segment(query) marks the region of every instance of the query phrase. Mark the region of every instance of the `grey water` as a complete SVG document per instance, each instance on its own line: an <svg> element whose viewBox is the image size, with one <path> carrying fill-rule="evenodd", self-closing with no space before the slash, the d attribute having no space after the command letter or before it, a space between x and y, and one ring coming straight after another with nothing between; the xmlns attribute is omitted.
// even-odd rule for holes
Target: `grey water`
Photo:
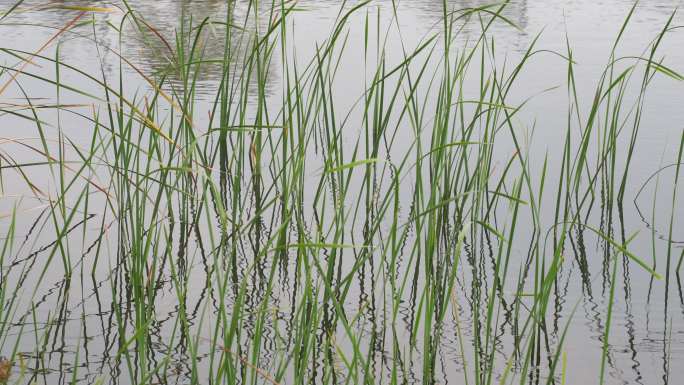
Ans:
<svg viewBox="0 0 684 385"><path fill-rule="evenodd" d="M19 302L18 310L3 320L6 335L0 335L0 356L10 356L15 346L25 357L28 372L21 375L22 383L52 384L83 383L128 383L128 369L121 357L121 320L116 320L114 307L130 307L124 282L127 272L117 268L116 225L111 217L95 216L91 223L70 233L69 251L84 267L68 279L47 263L55 236L42 231L51 201L35 198L17 174L4 169L0 199L0 228L5 235L12 219L18 246L5 260L0 277L7 282L23 282L11 298ZM505 7L504 15L515 25L496 23L490 33L497 45L501 61L515 62L533 42L537 51L521 75L510 99L519 102L530 98L518 119L530 135L526 147L533 162L542 165L546 156L561 153L568 114L567 63L562 56L572 46L580 100L591 100L613 43L634 2L615 0L517 0ZM684 250L684 203L671 208L675 160L684 127L684 82L659 75L650 86L636 151L622 221L628 234L640 233L629 249L649 262L656 261L657 271L664 275L666 249L671 245L677 258ZM623 263L618 278L608 352L607 384L681 384L684 377L684 294L676 271L659 281L633 264ZM556 341L564 325L569 322L564 352L568 370L566 384L597 384L610 288L606 283L601 241L587 234L582 246L566 252L570 265L561 272L551 317ZM113 27L121 23L121 12L94 15L92 26L61 36L58 51L53 44L42 53L89 72L107 77L114 83L125 82L132 95L147 86L138 73L162 75L168 65L161 42L152 50L142 37L121 40ZM390 60L401 61L402 47L415 47L442 27L442 0L372 1L349 23L346 52L338 68L335 89L340 111L352 110L363 90L362 59L365 15L372 15L388 33L385 49ZM159 280L154 325L150 328L151 362L170 353L172 364L164 378L169 383L192 383L191 356L195 356L203 369L208 365L209 345L198 339L198 352L188 349L190 336L176 336L179 307L172 280L168 277ZM72 9L39 8L47 2L25 0L20 6L26 10L0 22L0 49L37 50L78 12ZM226 12L226 1L129 0L129 5L170 42L189 20L221 19ZM290 43L303 63L314 54L318 43L327 37L341 10L354 5L331 0L301 0L290 22ZM682 1L653 0L639 3L618 48L618 56L642 56ZM206 277L208 267L197 240L191 242L197 250L187 257L189 294L183 308L189 323L199 335L212 316L203 313L216 299ZM0 115L0 155L29 163L34 155L16 142L23 138L37 139L34 125L4 112ZM464 364L455 337L445 337L439 357L437 384L463 384ZM678 73L684 73L684 31L674 27L660 46L658 59ZM208 65L198 80L198 117L207 116L222 74ZM280 322L291 322L292 285L285 270L273 295ZM373 265L351 287L357 302L344 305L357 309L379 294L366 284L373 281ZM63 113L49 119L61 119L65 136L85 144L92 138L76 117ZM39 81L19 76L23 88L38 103L54 101L55 91ZM288 326L267 325L264 363L278 356L279 334ZM218 23L203 43L206 56L221 58L225 44ZM282 78L277 60L287 60L276 53L266 91L275 103L281 96ZM256 306L264 294L263 277L254 271L241 278L249 281L249 300ZM410 333L417 304L407 299L396 326L403 335ZM476 21L458 34L455 46L467 46L479 35ZM5 112L23 96L15 87L0 96L0 106ZM46 192L56 189L48 170L31 170ZM405 365L416 370L404 379L408 383L422 383L420 356ZM489 5L484 1L447 0L450 10ZM62 82L77 81L86 93L91 85L77 74L64 71ZM104 249L97 262L88 257L96 240L105 237ZM133 64L120 71L120 56L96 46L112 46ZM29 66L36 73L54 76L53 68L38 64ZM18 60L5 50L0 53L0 64L11 65ZM461 309L461 322L468 325L475 317L466 306ZM57 2L87 6L109 6L101 1ZM524 239L513 251L521 260L527 251ZM92 198L93 213L107 205L101 198ZM500 333L501 362L509 336ZM669 242L667 232L673 210L675 232ZM676 12L671 26L684 25L684 17ZM252 319L243 321L247 335L255 329ZM247 13L245 1L237 1L236 11ZM0 10L9 9L15 2L0 0ZM582 259L588 261L588 277L583 277ZM551 167L550 178L555 181L560 170ZM344 134L353 139L359 132L351 128ZM183 86L169 79L170 91ZM467 292L468 279L460 281L462 292ZM15 220L8 214L15 210L21 214ZM0 72L0 86L9 76ZM376 371L388 370L381 361ZM36 288L31 284L40 278L42 283ZM380 346L380 357L389 347ZM21 378L16 367L12 378ZM80 110L88 112L91 106L83 105ZM72 98L76 105L83 95ZM124 313L133 318L131 308ZM98 232L103 226L112 231ZM87 219L91 213L78 213Z"/></svg>

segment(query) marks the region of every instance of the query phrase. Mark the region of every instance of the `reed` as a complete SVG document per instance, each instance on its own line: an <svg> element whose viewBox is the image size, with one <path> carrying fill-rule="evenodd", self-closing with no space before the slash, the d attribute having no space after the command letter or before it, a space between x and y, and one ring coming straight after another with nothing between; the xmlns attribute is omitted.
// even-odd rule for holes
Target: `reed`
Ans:
<svg viewBox="0 0 684 385"><path fill-rule="evenodd" d="M635 10L628 13L589 101L578 97L574 54L568 38L566 52L544 53L534 40L514 62L503 60L490 30L496 24L517 28L505 15L506 4L452 10L444 1L440 25L413 48L402 43L402 52L388 52L387 40L403 37L395 11L387 28L369 1L342 4L329 35L321 38L309 58L298 54L290 21L301 8L295 1L226 3L224 14L201 19L183 13L174 37L167 36L125 0L116 9L48 3L41 11L59 8L74 15L62 28L48 29L50 36L40 50L1 48L0 98L18 97L20 102L0 102L0 119L8 125L25 124L36 132L2 140L0 147L2 203L14 208L1 219L5 233L0 254L0 351L15 365L8 382L51 383L55 361L49 353L69 338L76 341L69 373L56 374L65 383L303 384L307 383L390 384L454 382L477 385L527 383L563 384L574 369L563 348L578 303L562 303L563 271L576 264L586 296L592 296L585 241L589 236L601 245L601 277L608 292L599 351L588 352L602 362L595 379L603 385L611 358L611 335L619 272L631 265L669 283L683 263L673 246L682 145L678 153L669 224L665 272L631 251L633 242L656 242L656 236L626 232L623 217L649 87L654 78L684 79L658 56L660 43L673 29L672 16L642 55L619 57L616 50ZM528 100L516 104L512 95L530 61L540 54L555 54L567 69L567 126L559 130L564 145L546 153L542 163L530 155L532 123L520 119ZM353 30L364 32L359 77L365 86L351 107L341 105L339 73L345 65ZM60 56L61 39L83 39L96 48L101 69L95 74ZM131 38L165 63L152 73L119 50ZM0 23L11 23L17 13L32 11L20 1L3 12ZM226 42L219 55L207 53L208 35ZM466 25L480 28L468 44L456 43ZM99 38L101 26L115 32L119 40L106 45ZM210 73L217 80L209 96L202 94L202 81ZM41 88L57 96L49 102L31 96ZM458 361L443 364L446 350L457 351ZM89 362L90 349L103 352L101 362ZM103 12L120 15L117 23L99 17ZM560 326L555 314L567 313Z"/></svg>

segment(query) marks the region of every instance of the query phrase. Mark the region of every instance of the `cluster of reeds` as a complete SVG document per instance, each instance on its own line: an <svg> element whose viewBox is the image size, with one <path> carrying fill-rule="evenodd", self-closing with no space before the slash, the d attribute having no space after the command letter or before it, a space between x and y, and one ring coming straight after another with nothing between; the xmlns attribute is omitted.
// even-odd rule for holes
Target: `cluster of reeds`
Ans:
<svg viewBox="0 0 684 385"><path fill-rule="evenodd" d="M400 60L389 60L385 47L388 36L366 1L343 5L328 37L322 38L311 57L297 55L288 21L299 8L294 1L240 4L228 0L225 14L201 20L185 14L172 40L123 0L120 23L106 23L122 40L139 38L168 63L161 71L147 73L114 47L100 44L95 27L106 8L49 4L72 12L73 18L52 34L41 49L2 49L0 97L16 101L0 103L3 136L0 157L3 191L24 191L21 196L4 193L3 241L0 256L0 351L16 364L11 381L46 382L55 364L47 353L66 335L78 339L69 372L60 379L76 382L85 364L103 373L88 380L99 383L291 383L400 384L412 382L435 383L442 377L464 384L567 383L564 344L575 304L560 301L561 274L571 263L579 267L583 284L591 291L587 258L602 258L608 297L602 351L593 352L602 363L596 383L604 383L610 352L611 321L617 271L630 264L668 281L681 266L681 256L668 246L665 270L631 252L629 244L649 237L626 231L621 219L629 184L648 87L655 76L683 80L658 54L659 43L674 28L669 21L642 56L618 57L614 54L632 14L627 15L590 101L577 98L573 49L556 53L567 67L567 127L556 127L564 142L541 161L531 159L525 120L518 119L527 102L513 103L510 96L528 62L541 52L533 41L516 62L502 62L489 31L494 23L513 24L503 12L507 4L455 10L443 4L442 24L415 47L404 47ZM337 74L346 53L349 29L364 29L361 77L366 85L351 109L340 107ZM66 38L90 40L101 56L115 57L115 68L91 73L59 55L59 41ZM217 75L216 89L208 100L198 97L198 85L207 72ZM218 34L225 43L221 56L208 56L203 48L208 34ZM464 45L457 39L465 25L479 27L479 35ZM56 99L45 102L32 97L33 87L49 88ZM585 237L598 238L603 255L585 251ZM21 2L2 14L0 23L11 23L15 13L25 11ZM33 134L10 135L12 124L30 124ZM88 344L102 353L102 362L87 362ZM567 316L560 325L550 313L564 310ZM444 350L455 352L456 361L444 364ZM684 134L675 167L678 178ZM676 208L677 185L674 181L672 209Z"/></svg>

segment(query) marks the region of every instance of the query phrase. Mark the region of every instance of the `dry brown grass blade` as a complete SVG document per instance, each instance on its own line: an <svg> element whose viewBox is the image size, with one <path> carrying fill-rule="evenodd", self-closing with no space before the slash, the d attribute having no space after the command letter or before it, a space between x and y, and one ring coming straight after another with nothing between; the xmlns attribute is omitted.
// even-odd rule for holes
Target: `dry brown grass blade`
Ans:
<svg viewBox="0 0 684 385"><path fill-rule="evenodd" d="M82 6L73 5L58 5L50 8L55 8L69 10L83 11L87 12L106 13L113 13L118 11L118 8L108 7Z"/></svg>
<svg viewBox="0 0 684 385"><path fill-rule="evenodd" d="M90 104L35 104L33 105L29 104L7 103L0 103L0 108L11 108L15 111L19 111L35 109L48 109L55 108L59 109L80 108L86 107L89 108L93 106Z"/></svg>
<svg viewBox="0 0 684 385"><path fill-rule="evenodd" d="M233 356L237 358L245 365L256 371L260 376L270 383L274 385L282 385L274 379L269 373L262 369L251 363L250 363L248 359L237 354L223 346L219 344L217 344L220 350ZM213 342L210 338L201 337L199 338L205 341L211 343Z"/></svg>
<svg viewBox="0 0 684 385"><path fill-rule="evenodd" d="M10 218L15 215L20 214L29 213L34 211L38 211L52 207L49 205L46 204L42 205L36 206L21 210L17 210L16 212L8 212L0 213L0 219ZM7 196L3 196L4 199Z"/></svg>
<svg viewBox="0 0 684 385"><path fill-rule="evenodd" d="M9 378L11 373L12 366L12 362L3 357L0 357L0 381L1 383L5 383Z"/></svg>
<svg viewBox="0 0 684 385"><path fill-rule="evenodd" d="M190 127L194 128L193 122L190 118L176 102L165 92L148 76L144 74L144 72L123 56L114 50L108 50L111 52L127 64L131 68L135 71L158 93L170 104L172 108L179 112L190 126ZM171 144L173 141L155 125L153 128L161 135L165 137ZM140 113L141 116L144 120L148 120L144 114Z"/></svg>
<svg viewBox="0 0 684 385"><path fill-rule="evenodd" d="M143 19L138 19L159 38L166 47L169 52L169 54L173 55L174 51L169 42L163 37L159 31L148 23Z"/></svg>
<svg viewBox="0 0 684 385"><path fill-rule="evenodd" d="M31 63L33 58L38 55L44 50L48 47L62 34L74 26L78 20L82 18L86 13L86 11L82 11L70 21L56 33L45 43L41 47L22 63L18 70L13 73L10 78L0 89L0 97L4 92L16 79L19 74L23 72L27 65Z"/></svg>
<svg viewBox="0 0 684 385"><path fill-rule="evenodd" d="M46 153L38 148L23 142L23 141L17 139L7 138L0 138L0 143L8 142L17 144L25 147L33 151L34 151L50 160L52 162L59 163L59 160ZM81 178L101 192L106 195L108 199L112 198L108 191L103 187L93 181L93 180L82 175L80 175ZM62 162L62 166L66 169L74 173L77 172L67 164Z"/></svg>

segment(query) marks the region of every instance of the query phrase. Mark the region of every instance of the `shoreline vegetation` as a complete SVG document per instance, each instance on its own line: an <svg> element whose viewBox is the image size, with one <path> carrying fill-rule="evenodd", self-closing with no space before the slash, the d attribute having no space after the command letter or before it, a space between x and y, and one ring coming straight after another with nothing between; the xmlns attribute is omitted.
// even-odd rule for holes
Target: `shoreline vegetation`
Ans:
<svg viewBox="0 0 684 385"><path fill-rule="evenodd" d="M54 2L33 6L21 1L2 10L0 26L31 27L47 36L40 47L0 48L0 177L2 209L0 251L0 356L0 383L187 384L437 384L570 384L581 368L568 359L566 343L572 332L575 313L587 299L599 303L594 310L600 348L583 352L597 361L595 373L579 375L595 384L612 383L614 305L631 290L620 279L641 274L649 281L645 299L664 289L665 322L662 333L663 381L669 376L672 330L668 325L669 288L678 287L684 254L677 219L684 131L676 138L678 151L645 181L632 176L640 160L640 134L654 78L680 84L684 78L660 50L662 41L675 31L674 12L643 52L617 55L637 5L624 18L589 98L579 97L572 43L568 37L563 53L537 48L537 35L517 57L504 56L490 32L494 25L519 28L505 13L509 2L455 10L443 3L438 25L414 47L400 44L401 52L386 51L396 13L387 27L370 1L341 4L328 36L321 36L311 56L302 57L292 43L292 16L307 9L294 1L226 3L224 14L203 18L184 13L171 37L125 0L110 7ZM554 55L567 71L556 87L567 93L566 126L555 128L561 148L534 148L535 123L522 113L530 100L511 96L526 89L519 76L538 55ZM345 62L352 28L363 36L357 74L365 86L350 107L340 102L344 88L337 76ZM94 72L59 54L62 42L82 40L94 48L101 67ZM152 71L119 49L130 40L158 62ZM58 12L68 16L61 26L32 25L31 12ZM644 222L654 223L657 207L666 227L635 228L624 220L625 212L638 211ZM61 348L72 361L58 361L49 353ZM117 35L117 41L101 42L102 28ZM199 88L205 78L216 79L210 92ZM652 245L650 254L634 252L636 244ZM471 36L466 44L457 39L467 27ZM640 196L653 206L634 207ZM566 297L570 285L578 290Z"/></svg>

